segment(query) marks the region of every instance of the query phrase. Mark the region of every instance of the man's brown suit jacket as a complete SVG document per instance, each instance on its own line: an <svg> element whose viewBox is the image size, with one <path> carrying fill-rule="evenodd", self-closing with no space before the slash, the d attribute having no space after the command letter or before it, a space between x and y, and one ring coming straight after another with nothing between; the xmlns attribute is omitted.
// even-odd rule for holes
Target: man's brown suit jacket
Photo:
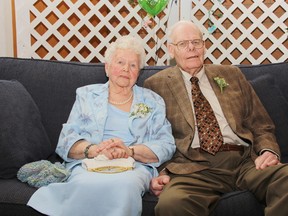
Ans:
<svg viewBox="0 0 288 216"><path fill-rule="evenodd" d="M204 69L210 83L218 99L224 114L231 128L237 135L248 143L252 145L251 151L251 155L254 160L262 149L270 149L280 155L279 148L274 133L275 127L272 121L252 87L238 67L234 66L214 65L204 65ZM176 142L177 150L173 158L160 168L166 167L171 172L177 174L186 174L205 169L209 166L209 162L206 162L199 152L191 148L191 143L194 137L195 125L191 104L189 99L181 72L177 65L166 69L146 79L144 86L158 93L165 101L166 105L167 117L172 125L173 134ZM220 89L214 79L216 77L220 77L225 79L229 86L225 87L221 94Z"/></svg>

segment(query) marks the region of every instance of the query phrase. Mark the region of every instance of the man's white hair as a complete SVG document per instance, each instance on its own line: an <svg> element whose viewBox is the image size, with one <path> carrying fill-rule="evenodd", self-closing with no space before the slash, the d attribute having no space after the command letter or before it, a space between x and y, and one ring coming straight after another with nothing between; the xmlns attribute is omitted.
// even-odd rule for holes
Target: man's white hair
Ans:
<svg viewBox="0 0 288 216"><path fill-rule="evenodd" d="M168 29L168 42L170 43L174 42L173 39L175 36L175 29L176 29L180 26L185 25L189 25L194 28L195 28L195 30L199 31L199 35L202 40L203 38L203 31L194 23L190 20L181 20L177 22Z"/></svg>

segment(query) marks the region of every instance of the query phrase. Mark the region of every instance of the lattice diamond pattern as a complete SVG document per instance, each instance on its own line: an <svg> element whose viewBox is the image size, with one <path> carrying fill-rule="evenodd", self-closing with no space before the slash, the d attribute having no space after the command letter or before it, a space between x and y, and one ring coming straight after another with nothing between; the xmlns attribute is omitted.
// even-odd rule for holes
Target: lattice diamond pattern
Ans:
<svg viewBox="0 0 288 216"><path fill-rule="evenodd" d="M174 13L169 14L171 4L169 3L167 8L152 20L153 24L144 28L143 24L147 19L147 13L138 5L132 9L127 0L27 0L14 0L16 7L17 40L18 56L23 57L88 62L104 62L103 56L107 45L121 35L131 34L143 39L147 55L146 61L148 65L164 65L169 64L169 57L167 47L166 27L170 20L176 21L183 17L190 17L192 21L204 27L207 53L206 63L233 64L256 64L288 61L288 29L288 4L286 0L273 1L247 0L240 1L232 0L221 1L217 0L194 1L190 0L173 0ZM210 35L207 30L213 23L217 29ZM184 15L180 13L182 7L192 7ZM28 23L25 23L25 14L29 14Z"/></svg>
<svg viewBox="0 0 288 216"><path fill-rule="evenodd" d="M32 2L33 6L29 8L30 18L30 27L31 48L31 57L36 58L65 60L70 61L93 62L103 62L105 57L103 57L107 44L114 40L121 35L131 34L142 38L144 43L147 54L147 64L152 65L162 65L167 64L167 50L166 46L167 40L165 34L168 16L167 14L167 8L152 20L154 20L154 24L143 29L143 18L147 19L147 13L141 9L139 5L134 8L129 5L128 1L120 0L109 1L69 0L38 0Z"/></svg>
<svg viewBox="0 0 288 216"><path fill-rule="evenodd" d="M206 63L233 64L256 64L288 61L288 49L287 45L288 31L286 30L288 23L288 5L287 1L265 1L259 0L238 2L240 1L223 1L221 4L220 1L195 1L192 5L191 18L196 24L204 26L207 30L209 26L209 19L218 28L212 33L206 33L207 58ZM209 11L214 13L209 16Z"/></svg>

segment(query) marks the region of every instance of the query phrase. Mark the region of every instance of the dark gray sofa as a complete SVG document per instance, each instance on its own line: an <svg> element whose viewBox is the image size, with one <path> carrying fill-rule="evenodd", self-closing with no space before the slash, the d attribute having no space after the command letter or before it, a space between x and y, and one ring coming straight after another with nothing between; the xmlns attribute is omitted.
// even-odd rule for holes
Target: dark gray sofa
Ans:
<svg viewBox="0 0 288 216"><path fill-rule="evenodd" d="M16 80L20 82L30 94L32 98L39 110L44 128L48 136L51 147L48 148L47 157L41 159L47 159L53 162L60 160L54 152L62 125L66 121L75 98L75 92L76 88L84 85L95 83L103 83L107 81L104 71L103 64L95 64L25 59L0 57L0 80ZM276 135L282 151L282 162L288 162L288 84L288 62L283 63L278 63L262 65L243 65L239 66L247 78L250 81L276 125ZM2 216L5 215L42 215L31 208L26 206L27 202L36 189L29 186L25 183L18 181L16 177L4 178L0 176L0 212ZM256 216L264 215L264 204L258 203L250 192L246 191L237 191L223 195L214 212L215 216L223 216L227 215L231 216L250 215ZM149 216L154 215L153 209L157 201L156 197L148 193L143 197L143 211L142 215ZM168 66L149 66L144 68L139 78L138 84L142 86L145 79L160 70ZM2 141L4 136L0 135L0 148L9 144ZM12 146L13 151L19 150L19 148ZM4 162L0 159L0 170ZM5 103L0 106L5 108Z"/></svg>

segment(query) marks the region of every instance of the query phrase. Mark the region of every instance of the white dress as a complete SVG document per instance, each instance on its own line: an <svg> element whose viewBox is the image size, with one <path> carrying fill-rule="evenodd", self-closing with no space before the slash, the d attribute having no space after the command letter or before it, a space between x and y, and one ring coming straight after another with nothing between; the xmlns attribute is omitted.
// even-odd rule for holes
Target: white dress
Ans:
<svg viewBox="0 0 288 216"><path fill-rule="evenodd" d="M149 189L149 183L152 175L143 165L136 163L136 169L120 173L108 174L89 172L83 169L81 165L74 167L72 174L66 183L54 183L47 186L39 188L28 202L28 205L36 209L40 212L48 215L59 216L116 216L140 216L142 211L142 194Z"/></svg>
<svg viewBox="0 0 288 216"><path fill-rule="evenodd" d="M31 197L27 205L46 215L61 216L140 216L142 211L142 197L145 192L149 190L149 185L151 178L157 176L158 173L155 167L164 162L170 159L175 151L175 143L172 135L170 123L165 118L165 108L163 99L156 95L152 91L137 87L134 88L134 99L132 105L141 103L151 107L151 111L143 118L136 116L131 117L131 113L124 112L112 106L107 103L108 93L108 84L102 85L94 85L78 89L76 99L67 123L63 125L56 151L66 162L66 167L71 170L71 175L66 182L60 183L55 183L39 188ZM134 169L125 172L109 174L90 172L84 169L81 165L81 160L73 160L67 157L69 149L76 140L85 139L93 143L98 143L102 140L106 140L114 137L118 137L122 139L127 146L139 143L143 143L153 151L159 159L158 163L144 164L136 162Z"/></svg>

